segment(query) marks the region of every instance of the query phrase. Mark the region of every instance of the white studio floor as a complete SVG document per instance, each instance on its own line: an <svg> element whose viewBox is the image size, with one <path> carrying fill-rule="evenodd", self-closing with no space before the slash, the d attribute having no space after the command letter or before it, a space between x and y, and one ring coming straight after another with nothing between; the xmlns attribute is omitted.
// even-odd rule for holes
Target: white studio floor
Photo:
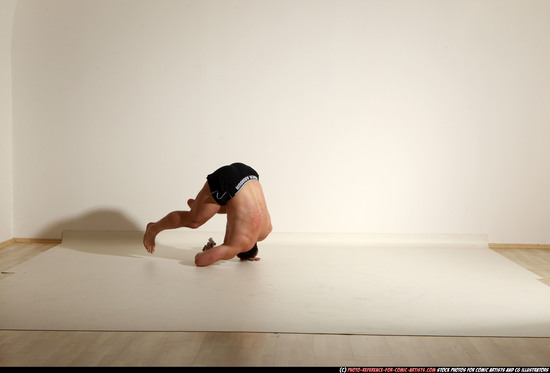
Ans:
<svg viewBox="0 0 550 373"><path fill-rule="evenodd" d="M156 254L150 255L142 247L142 232L69 231L64 233L61 244L11 269L13 273L0 280L0 329L61 330L188 331L218 331L406 335L545 337L550 337L550 287L539 281L537 276L489 249L483 236L450 237L446 236L392 236L274 233L264 242L259 244L261 262L244 262L234 259L203 268L194 267L194 257L211 235L219 243L224 235L197 231L180 230L161 233L157 238Z"/></svg>

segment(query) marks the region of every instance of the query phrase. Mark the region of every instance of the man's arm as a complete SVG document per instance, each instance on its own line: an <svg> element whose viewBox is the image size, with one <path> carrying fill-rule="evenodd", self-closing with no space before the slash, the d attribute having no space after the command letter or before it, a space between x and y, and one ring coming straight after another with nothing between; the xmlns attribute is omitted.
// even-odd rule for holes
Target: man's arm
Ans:
<svg viewBox="0 0 550 373"><path fill-rule="evenodd" d="M198 253L195 257L195 264L198 266L207 266L212 264L220 260L229 260L233 258L238 254L238 250L229 246L225 245L221 245L206 250Z"/></svg>

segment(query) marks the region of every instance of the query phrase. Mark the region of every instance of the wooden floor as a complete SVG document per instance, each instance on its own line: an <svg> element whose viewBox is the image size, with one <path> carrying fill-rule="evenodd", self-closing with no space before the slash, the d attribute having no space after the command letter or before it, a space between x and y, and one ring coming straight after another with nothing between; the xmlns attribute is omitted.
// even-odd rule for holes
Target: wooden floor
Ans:
<svg viewBox="0 0 550 373"><path fill-rule="evenodd" d="M309 334L192 332L25 331L0 330L0 366L377 366L381 367L412 366L550 366L550 338L491 338L469 337L429 337ZM550 286L550 249L494 249L499 253L541 276L544 283ZM0 270L5 271L11 267L47 250L56 244L15 243L0 250ZM10 274L4 272L0 277L0 281Z"/></svg>

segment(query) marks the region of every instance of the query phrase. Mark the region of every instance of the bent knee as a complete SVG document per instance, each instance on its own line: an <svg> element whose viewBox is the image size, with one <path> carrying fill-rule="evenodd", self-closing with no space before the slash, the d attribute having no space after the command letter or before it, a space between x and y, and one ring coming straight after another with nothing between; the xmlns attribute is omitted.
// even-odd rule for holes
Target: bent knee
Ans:
<svg viewBox="0 0 550 373"><path fill-rule="evenodd" d="M203 209L202 211L191 210L188 221L187 222L187 227L191 228L192 229L196 229L200 227L210 220L215 214L214 210Z"/></svg>
<svg viewBox="0 0 550 373"><path fill-rule="evenodd" d="M191 229L196 229L200 227L208 221L209 219L204 216L194 214L190 214L188 221L186 226Z"/></svg>
<svg viewBox="0 0 550 373"><path fill-rule="evenodd" d="M188 225L188 228L192 229L196 229L200 227L206 222L199 220L197 220L194 219L190 221Z"/></svg>

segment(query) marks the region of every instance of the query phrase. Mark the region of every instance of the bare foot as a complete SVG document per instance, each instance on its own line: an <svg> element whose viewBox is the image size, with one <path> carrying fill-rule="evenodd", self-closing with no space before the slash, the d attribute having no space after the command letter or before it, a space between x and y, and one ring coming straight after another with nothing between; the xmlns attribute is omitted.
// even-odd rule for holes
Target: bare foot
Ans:
<svg viewBox="0 0 550 373"><path fill-rule="evenodd" d="M146 228L145 235L144 233L143 243L147 251L151 254L153 254L155 250L155 239L156 235L152 232L151 225L154 223L149 223Z"/></svg>

